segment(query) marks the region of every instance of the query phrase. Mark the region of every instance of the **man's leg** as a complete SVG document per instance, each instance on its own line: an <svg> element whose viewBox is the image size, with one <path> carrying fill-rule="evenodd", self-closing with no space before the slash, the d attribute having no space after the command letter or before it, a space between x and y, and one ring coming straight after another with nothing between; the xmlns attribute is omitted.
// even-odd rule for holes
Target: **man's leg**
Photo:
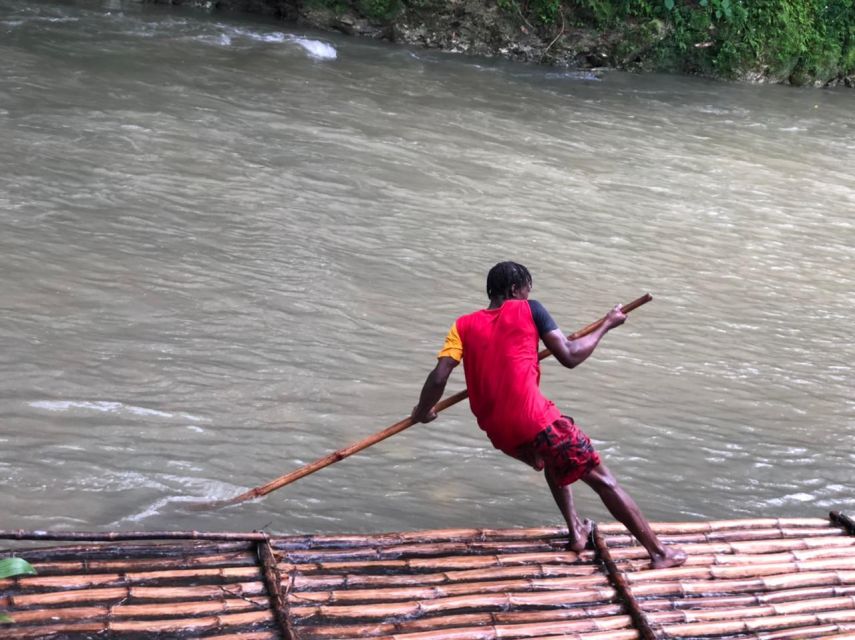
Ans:
<svg viewBox="0 0 855 640"><path fill-rule="evenodd" d="M558 486L548 468L543 472L554 499L568 526L569 540L567 548L578 553L585 549L591 528L590 520L581 521L576 511L573 497L570 485L562 487Z"/></svg>
<svg viewBox="0 0 855 640"><path fill-rule="evenodd" d="M651 558L653 568L657 569L678 566L682 565L686 560L686 554L679 548L664 546L653 531L648 522L631 496L621 487L616 479L604 465L600 464L594 468L582 478L599 496L612 515L625 526L644 546Z"/></svg>

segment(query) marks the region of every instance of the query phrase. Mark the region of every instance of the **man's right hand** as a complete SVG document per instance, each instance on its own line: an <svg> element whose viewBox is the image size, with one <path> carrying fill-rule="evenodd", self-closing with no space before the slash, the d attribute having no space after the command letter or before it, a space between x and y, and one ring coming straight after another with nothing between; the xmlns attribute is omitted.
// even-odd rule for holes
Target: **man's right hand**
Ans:
<svg viewBox="0 0 855 640"><path fill-rule="evenodd" d="M623 324L626 320L626 314L622 310L622 305L618 305L609 311L606 317L606 320L609 330Z"/></svg>

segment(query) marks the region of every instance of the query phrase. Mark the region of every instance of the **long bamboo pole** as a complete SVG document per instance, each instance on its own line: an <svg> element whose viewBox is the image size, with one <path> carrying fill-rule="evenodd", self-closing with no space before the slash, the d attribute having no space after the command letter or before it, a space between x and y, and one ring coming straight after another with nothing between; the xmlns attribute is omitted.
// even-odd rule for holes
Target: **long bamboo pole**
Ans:
<svg viewBox="0 0 855 640"><path fill-rule="evenodd" d="M843 624L831 624L826 625L807 627L801 627L774 632L769 632L757 633L752 636L747 637L758 640L804 640L808 638L831 638L833 635L833 640L855 640L855 625Z"/></svg>
<svg viewBox="0 0 855 640"><path fill-rule="evenodd" d="M230 499L210 502L194 505L194 508L219 508L258 498L346 458L409 428L415 424L410 416L371 436L334 452L296 470L283 475L265 484L251 489ZM468 390L465 389L442 400L436 406L434 410L438 413L458 403L468 397ZM569 336L571 340L580 338L591 333L601 326L606 318L605 316ZM648 293L621 307L626 314L653 299ZM547 348L538 353L539 361L552 354Z"/></svg>
<svg viewBox="0 0 855 640"><path fill-rule="evenodd" d="M595 618L620 615L623 611L623 605L614 604L586 606L582 605L569 608L552 608L545 610L529 610L510 612L487 612L454 614L403 620L394 619L375 622L344 624L332 622L328 625L306 626L302 628L301 636L309 640L336 640L342 638L379 636L477 626L483 627L547 621L576 620L586 618Z"/></svg>
<svg viewBox="0 0 855 640"><path fill-rule="evenodd" d="M415 543L390 547L354 547L317 549L313 548L283 551L285 558L292 563L310 563L340 561L373 560L387 560L405 558L498 553L502 554L526 552L535 553L543 553L558 549L558 544L532 540L524 542L489 542ZM787 541L778 530L761 530L766 532L766 536L753 536L746 532L746 537L728 536L727 540L709 539L710 534L700 534L682 537L678 540L683 546L716 542L730 542L734 548L746 542L763 542L771 548L776 548L772 543ZM642 557L643 549L639 547L622 548L612 548L614 560ZM825 536L825 532L835 532L831 528L819 530L824 534L816 538L821 541L832 539L841 546L855 545L855 540L849 537ZM667 543L677 542L673 537L661 538ZM273 547L280 550L274 539ZM804 543L804 549L812 545ZM607 543L612 543L612 539L607 539ZM818 547L821 543L812 546Z"/></svg>
<svg viewBox="0 0 855 640"><path fill-rule="evenodd" d="M104 602L122 600L128 598L139 600L154 600L212 598L258 596L265 593L263 582L232 583L221 585L210 585L175 587L150 587L130 586L38 593L20 594L9 596L9 605L14 608Z"/></svg>
<svg viewBox="0 0 855 640"><path fill-rule="evenodd" d="M294 602L318 604L330 604L362 602L384 602L414 600L426 600L474 594L502 593L512 591L543 591L588 590L597 588L608 587L608 579L602 575L590 575L592 576L561 578L534 578L510 580L495 580L454 584L366 589L351 589L320 591L303 591L292 593L291 597Z"/></svg>
<svg viewBox="0 0 855 640"><path fill-rule="evenodd" d="M107 542L141 540L185 540L261 542L269 539L269 535L262 532L212 532L190 531L124 531L102 532L89 531L77 532L63 532L12 530L0 530L0 539L36 541L72 541L76 540L90 542L102 541Z"/></svg>
<svg viewBox="0 0 855 640"><path fill-rule="evenodd" d="M669 637L694 637L706 635L731 635L802 626L841 623L855 623L855 611L845 611L835 611L775 616L766 616L759 618L742 620L722 621L710 623L695 623L671 625L662 628Z"/></svg>
<svg viewBox="0 0 855 640"><path fill-rule="evenodd" d="M660 598L646 599L640 602L642 609L647 612L653 612L703 608L705 610L757 606L807 601L819 602L821 599L855 597L855 586L826 586L767 592L760 592L745 594L696 598Z"/></svg>
<svg viewBox="0 0 855 640"><path fill-rule="evenodd" d="M397 547L395 554L384 556L379 549L369 549L362 555L341 559L305 558L290 554L288 559L300 574L349 572L353 570L366 571L387 571L402 570L418 572L444 570L516 566L542 563L553 564L573 564L580 561L588 562L593 560L593 553L587 550L578 556L572 552L551 552L492 554L480 554L481 549L466 547L459 549L460 555L434 555L418 556L426 551L424 546ZM849 557L855 550L855 537L840 536L831 538L770 540L766 541L704 543L684 545L684 549L690 556L690 561L705 554L721 554L714 563L733 563L738 560L748 562L750 558L756 558L756 562L765 562L768 554L781 553L793 554L796 560L811 559L816 555ZM642 546L609 549L614 560L621 562L643 558L645 565L649 564L649 558Z"/></svg>
<svg viewBox="0 0 855 640"><path fill-rule="evenodd" d="M576 633L580 634L627 629L632 625L629 616L618 615L607 618L599 618L565 621L556 621L525 623L508 626L502 625L466 627L451 629L443 629L385 636L380 636L377 640L502 640L510 636L529 637L538 635L547 636L558 634L565 635Z"/></svg>
<svg viewBox="0 0 855 640"><path fill-rule="evenodd" d="M393 546L411 542L447 542L496 541L502 540L519 541L535 538L544 541L554 538L562 545L566 544L567 527L547 527L494 529L486 528L465 528L391 532L375 534L335 534L284 536L270 539L277 549L302 548L309 546L316 548L370 546ZM658 536L732 530L774 529L779 532L783 529L814 530L821 528L839 536L839 530L832 528L832 524L825 518L766 518L762 519L741 519L714 521L680 522L652 522L651 527ZM601 524L601 532L612 542L611 536L623 535L629 541L629 533L621 523Z"/></svg>
<svg viewBox="0 0 855 640"><path fill-rule="evenodd" d="M239 552L214 556L195 556L180 558L134 558L114 560L91 560L53 561L31 562L37 569L39 575L62 575L79 572L101 573L106 572L118 572L123 573L146 570L162 570L179 569L194 566L201 566L209 568L220 566L251 566L257 562L256 557L245 552ZM21 554L29 556L24 552L18 552Z"/></svg>
<svg viewBox="0 0 855 640"><path fill-rule="evenodd" d="M45 547L41 547L25 550L28 562L74 560L84 556L90 561L120 558L168 558L193 556L197 557L250 550L252 546L252 542L192 542L172 544L136 544L116 543L108 545L101 544ZM13 552L4 552L1 557L21 555L22 551L18 550Z"/></svg>
<svg viewBox="0 0 855 640"><path fill-rule="evenodd" d="M582 558L573 552L565 552L554 554L549 552L535 554L461 555L420 558L377 560L362 560L355 562L342 561L298 563L291 564L299 574L319 573L323 574L344 571L370 571L389 572L397 570L419 573L432 571L463 570L498 567L527 566L540 563L571 564ZM587 556L593 561L593 554L585 551L581 556Z"/></svg>
<svg viewBox="0 0 855 640"><path fill-rule="evenodd" d="M821 612L839 610L855 610L855 597L846 597L811 600L751 607L709 609L655 612L647 614L649 619L657 624L691 623L755 618L778 615L786 615Z"/></svg>
<svg viewBox="0 0 855 640"><path fill-rule="evenodd" d="M464 570L433 573L393 574L331 574L316 576L298 576L295 586L301 590L317 590L331 588L411 586L419 586L499 579L527 578L531 577L542 578L592 575L597 572L596 566L588 565L552 565L535 564L527 566L507 567L495 567L484 569Z"/></svg>
<svg viewBox="0 0 855 640"><path fill-rule="evenodd" d="M278 549L304 549L310 546L315 549L338 547L379 546L393 546L412 542L425 543L429 542L518 541L533 539L543 542L553 539L562 545L566 544L567 528L549 527L492 529L484 528L468 528L391 532L376 534L348 534L284 536L272 538L271 542ZM785 530L789 532L796 530L801 534L807 532L812 535L818 529L827 535L840 535L840 530L824 518L766 518L762 519L741 519L705 522L653 522L650 526L658 536L707 533L719 531L736 530L741 531L763 529L780 533ZM618 523L602 524L602 532L610 543L632 540L624 526Z"/></svg>
<svg viewBox="0 0 855 640"><path fill-rule="evenodd" d="M0 581L0 589L7 588L13 584L25 589L31 588L42 589L77 589L145 583L153 581L189 579L191 578L200 579L220 578L225 581L241 579L252 579L258 575L258 567L219 567L207 568L199 567L161 571L110 573L92 573L65 575L43 576L39 575L18 578Z"/></svg>
<svg viewBox="0 0 855 640"><path fill-rule="evenodd" d="M567 607L578 604L591 605L601 603L612 603L616 592L609 585L588 590L548 591L503 591L492 593L478 593L441 598L392 602L362 602L337 605L310 603L306 606L297 605L297 594L292 595L289 612L296 621L314 618L321 620L350 619L365 620L379 619L384 620L393 617L412 619L423 616L431 616L450 611L483 611L489 609L505 611L523 608Z"/></svg>

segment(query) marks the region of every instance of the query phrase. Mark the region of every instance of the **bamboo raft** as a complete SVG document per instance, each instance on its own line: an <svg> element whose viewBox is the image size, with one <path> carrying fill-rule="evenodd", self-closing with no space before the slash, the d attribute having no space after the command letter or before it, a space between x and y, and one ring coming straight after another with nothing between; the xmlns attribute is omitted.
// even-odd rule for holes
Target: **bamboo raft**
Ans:
<svg viewBox="0 0 855 640"><path fill-rule="evenodd" d="M0 608L15 620L0 629L1 638L123 638L204 638L212 640L325 640L359 638L379 640L656 640L695 638L749 638L760 640L819 638L855 640L855 521L834 511L829 518L789 518L653 524L664 543L681 545L689 561L680 568L651 570L644 551L620 524L601 525L592 533L593 549L578 554L564 550L566 530L559 528L490 530L476 529L439 530L375 535L277 536L260 533L147 532L143 533L64 533L0 531L1 539L75 542L61 546L35 546L3 552L0 556L20 555L31 562L39 574L0 580Z"/></svg>

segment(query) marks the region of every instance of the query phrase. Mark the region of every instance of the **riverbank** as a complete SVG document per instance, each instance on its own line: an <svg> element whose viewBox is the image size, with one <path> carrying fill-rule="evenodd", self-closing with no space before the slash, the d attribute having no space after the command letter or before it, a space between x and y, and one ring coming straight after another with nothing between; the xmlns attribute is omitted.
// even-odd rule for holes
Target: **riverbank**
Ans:
<svg viewBox="0 0 855 640"><path fill-rule="evenodd" d="M631 0L577 0L318 0L169 0L171 4L197 5L213 9L267 14L299 25L414 46L585 70L602 68L688 74L734 80L822 87L843 85L855 88L855 3L851 0L770 0L745 6L737 0Z"/></svg>

